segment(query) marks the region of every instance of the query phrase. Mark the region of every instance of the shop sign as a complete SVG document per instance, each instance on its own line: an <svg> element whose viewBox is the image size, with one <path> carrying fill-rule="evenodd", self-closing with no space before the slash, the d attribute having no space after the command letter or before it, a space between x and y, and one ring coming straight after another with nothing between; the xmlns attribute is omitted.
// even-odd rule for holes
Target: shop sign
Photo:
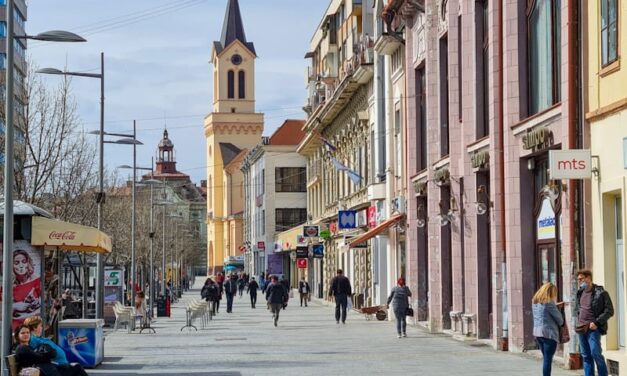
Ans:
<svg viewBox="0 0 627 376"><path fill-rule="evenodd" d="M478 151L472 154L471 157L471 163L473 168L476 169L487 169L489 166L489 159L490 155L488 150L483 150L485 151Z"/></svg>
<svg viewBox="0 0 627 376"><path fill-rule="evenodd" d="M313 256L313 258L317 258L321 259L324 258L324 245L322 244L316 244L312 246Z"/></svg>
<svg viewBox="0 0 627 376"><path fill-rule="evenodd" d="M307 242L306 238L302 235L297 235L296 239L297 245L298 246L306 245L307 243Z"/></svg>
<svg viewBox="0 0 627 376"><path fill-rule="evenodd" d="M375 206L370 206L372 207L368 207L367 211L368 225L371 228L376 227L377 223L377 210Z"/></svg>
<svg viewBox="0 0 627 376"><path fill-rule="evenodd" d="M120 287L123 285L122 282L122 270L105 270L104 273L104 286L107 287Z"/></svg>
<svg viewBox="0 0 627 376"><path fill-rule="evenodd" d="M324 239L327 239L331 237L331 233L330 230L326 229L320 231L320 237Z"/></svg>
<svg viewBox="0 0 627 376"><path fill-rule="evenodd" d="M307 269L308 265L308 259L304 258L302 258L296 260L297 268L302 269Z"/></svg>
<svg viewBox="0 0 627 376"><path fill-rule="evenodd" d="M257 244L257 248L260 250L265 250L265 242L263 241L258 241Z"/></svg>
<svg viewBox="0 0 627 376"><path fill-rule="evenodd" d="M587 179L591 177L591 155L590 150L578 149L576 150L553 150L549 151L549 171L551 179Z"/></svg>
<svg viewBox="0 0 627 376"><path fill-rule="evenodd" d="M339 211L338 213L338 217L339 229L352 229L356 228L356 211L352 210L347 210L345 211Z"/></svg>
<svg viewBox="0 0 627 376"><path fill-rule="evenodd" d="M386 207L385 202L386 201L382 200L376 202L376 223L375 225L384 221L385 221L386 217Z"/></svg>
<svg viewBox="0 0 627 376"><path fill-rule="evenodd" d="M551 204L551 201L548 197L543 200L541 209L537 219L537 240L541 240L554 239L556 235L556 220L554 211Z"/></svg>
<svg viewBox="0 0 627 376"><path fill-rule="evenodd" d="M307 258L308 256L308 251L309 251L307 246L298 246L296 249L296 257L297 259L302 258Z"/></svg>
<svg viewBox="0 0 627 376"><path fill-rule="evenodd" d="M337 234L338 230L338 227L336 222L333 222L329 224L329 229L332 234Z"/></svg>
<svg viewBox="0 0 627 376"><path fill-rule="evenodd" d="M540 150L545 149L552 145L553 141L553 137L552 132L547 128L543 127L528 131L522 138L523 144L523 149L528 150Z"/></svg>
<svg viewBox="0 0 627 376"><path fill-rule="evenodd" d="M303 226L303 236L307 238L315 237L319 237L319 226L317 226L305 225L307 226Z"/></svg>

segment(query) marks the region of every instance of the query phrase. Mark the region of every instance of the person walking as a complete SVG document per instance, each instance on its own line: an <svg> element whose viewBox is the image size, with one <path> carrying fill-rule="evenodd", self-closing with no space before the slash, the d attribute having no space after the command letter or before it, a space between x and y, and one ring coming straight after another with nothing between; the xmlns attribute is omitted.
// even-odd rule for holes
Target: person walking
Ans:
<svg viewBox="0 0 627 376"><path fill-rule="evenodd" d="M585 376L595 376L595 362L599 376L607 376L608 372L604 356L602 355L601 336L607 334L608 326L607 322L614 314L613 304L607 291L601 286L594 284L592 280L592 271L585 269L577 271L577 281L580 288L577 293L575 311L577 314L577 320L576 331L578 335L580 347L580 352L582 356Z"/></svg>
<svg viewBox="0 0 627 376"><path fill-rule="evenodd" d="M299 287L298 291L300 296L300 306L302 307L304 301L305 307L307 307L308 297L308 296L310 292L310 287L308 283L305 279L306 278L302 277L300 282L299 283Z"/></svg>
<svg viewBox="0 0 627 376"><path fill-rule="evenodd" d="M228 280L224 283L224 288L227 301L227 313L232 313L233 301L234 296L237 294L237 276L233 273Z"/></svg>
<svg viewBox="0 0 627 376"><path fill-rule="evenodd" d="M335 298L335 315L336 323L339 324L341 318L342 323L345 324L347 313L347 300L352 297L352 288L349 279L343 275L343 269L337 269L336 276L332 279L330 283L329 296Z"/></svg>
<svg viewBox="0 0 627 376"><path fill-rule="evenodd" d="M397 281L397 285L392 289L387 301L387 308L391 302L396 319L398 338L407 337L406 330L406 313L409 306L409 298L412 295L410 289L406 286L404 278L400 277Z"/></svg>
<svg viewBox="0 0 627 376"><path fill-rule="evenodd" d="M558 293L557 288L553 283L547 282L539 288L532 299L532 308L534 325L532 334L536 337L536 341L543 356L543 376L551 376L552 361L560 338L560 328L564 323L564 318L559 310L556 302Z"/></svg>
<svg viewBox="0 0 627 376"><path fill-rule="evenodd" d="M237 281L238 291L240 299L241 298L243 294L246 284L247 283L246 280L245 274L242 274Z"/></svg>
<svg viewBox="0 0 627 376"><path fill-rule="evenodd" d="M211 314L215 315L217 311L217 306L219 305L220 295L220 289L219 285L210 278L207 278L201 290L201 297L206 300L210 304L210 308Z"/></svg>
<svg viewBox="0 0 627 376"><path fill-rule="evenodd" d="M271 282L266 288L266 299L272 313L273 317L274 326L276 327L278 324L279 314L282 308L287 301L288 296L284 286L281 282L280 284L277 276L273 275L271 278Z"/></svg>
<svg viewBox="0 0 627 376"><path fill-rule="evenodd" d="M247 291L250 297L251 303L251 308L255 308L256 303L257 299L257 291L259 287L258 283L256 282L254 277L250 277L252 278L248 284L248 291Z"/></svg>
<svg viewBox="0 0 627 376"><path fill-rule="evenodd" d="M290 285L289 280L284 276L286 275L282 275L280 281L279 281L283 286L287 294L287 297L283 305L283 309L285 309L287 307L287 303L290 297L291 286Z"/></svg>

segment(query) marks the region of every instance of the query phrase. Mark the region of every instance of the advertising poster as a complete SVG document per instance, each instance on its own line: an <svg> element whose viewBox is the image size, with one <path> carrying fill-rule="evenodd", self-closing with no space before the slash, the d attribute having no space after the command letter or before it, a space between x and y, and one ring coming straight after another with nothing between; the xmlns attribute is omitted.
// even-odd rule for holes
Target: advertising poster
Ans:
<svg viewBox="0 0 627 376"><path fill-rule="evenodd" d="M13 269L13 301L12 328L14 329L30 316L41 315L42 294L41 267L42 263L41 256L41 250L31 245L28 241L22 240L18 240L14 243L12 271Z"/></svg>
<svg viewBox="0 0 627 376"><path fill-rule="evenodd" d="M282 274L283 272L283 257L280 255L273 254L269 254L267 255L268 259L268 270L270 274Z"/></svg>

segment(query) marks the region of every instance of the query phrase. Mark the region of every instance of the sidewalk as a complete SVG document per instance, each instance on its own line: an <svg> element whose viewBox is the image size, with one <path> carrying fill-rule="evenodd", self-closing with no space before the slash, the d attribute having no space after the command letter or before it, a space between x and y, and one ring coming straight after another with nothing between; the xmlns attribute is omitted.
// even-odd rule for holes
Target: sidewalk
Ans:
<svg viewBox="0 0 627 376"><path fill-rule="evenodd" d="M234 313L227 315L224 298L219 312L207 329L195 331L179 330L185 323L184 304L193 298L200 297L200 280L196 287L185 294L181 300L172 307L172 318L158 318L154 324L157 334L138 334L138 330L128 335L124 329L106 332L105 349L105 361L96 370L87 370L92 375L179 375L183 374L202 375L376 375L384 374L429 375L537 375L541 373L541 361L514 354L497 352L482 343L466 344L453 340L445 335L432 335L412 326L408 328L408 338L397 339L393 322L367 321L358 312L351 312L345 325L335 323L332 308L314 299L307 308L299 306L298 299L293 299L281 314L278 328L273 327L271 314L266 309L260 292L256 310L251 309L248 295L235 298ZM554 375L561 376L582 374L554 368Z"/></svg>

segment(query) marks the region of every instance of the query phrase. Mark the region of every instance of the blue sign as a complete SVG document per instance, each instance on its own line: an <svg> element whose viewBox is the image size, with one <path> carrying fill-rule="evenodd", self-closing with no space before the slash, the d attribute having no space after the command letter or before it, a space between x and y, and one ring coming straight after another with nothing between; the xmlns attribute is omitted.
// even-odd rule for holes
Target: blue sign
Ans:
<svg viewBox="0 0 627 376"><path fill-rule="evenodd" d="M356 216L356 211L352 210L347 210L349 211L339 211L338 214L338 219L339 229L354 229L357 227Z"/></svg>
<svg viewBox="0 0 627 376"><path fill-rule="evenodd" d="M322 244L316 244L312 246L312 251L314 259L315 258L324 258L324 245Z"/></svg>

